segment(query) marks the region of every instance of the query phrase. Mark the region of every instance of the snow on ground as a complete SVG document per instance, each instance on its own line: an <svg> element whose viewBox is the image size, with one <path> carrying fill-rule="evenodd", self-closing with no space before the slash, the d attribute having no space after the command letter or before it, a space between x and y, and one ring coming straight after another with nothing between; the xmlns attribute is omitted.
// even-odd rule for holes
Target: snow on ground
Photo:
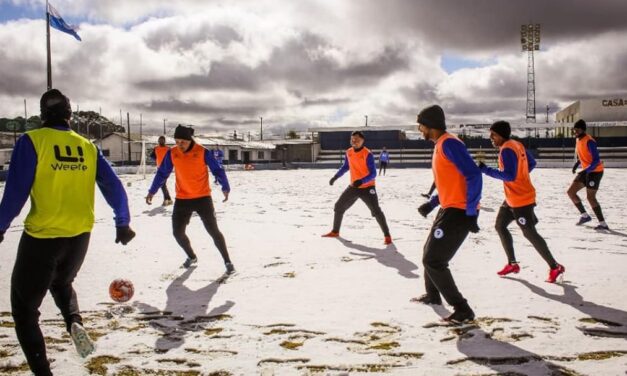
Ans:
<svg viewBox="0 0 627 376"><path fill-rule="evenodd" d="M333 204L347 184L347 176L329 186L332 170L230 171L232 191L229 201L222 204L220 192L213 193L219 221L238 272L224 283L217 282L225 267L198 217L193 217L187 231L200 259L196 269L181 270L184 255L171 234L171 207L159 207L161 193L155 199L157 205L147 206L143 199L151 180L132 175L122 176L128 192L136 238L126 247L114 243L112 212L97 193L97 218L88 255L75 284L87 328L97 340L97 351L84 361L75 354L50 295L43 301L41 321L54 371L57 375L107 374L214 375L276 375L381 373L399 375L624 375L627 368L627 230L625 192L627 170L607 169L598 195L612 231L601 234L589 226L575 227L578 214L564 193L573 177L568 169L543 169L532 172L538 192L539 232L544 235L557 260L567 268L564 284L546 284L548 268L512 223L516 250L523 270L512 278L499 278L495 273L507 262L493 226L503 196L500 182L484 177L483 210L479 221L482 232L470 235L450 265L458 285L477 314L476 325L454 328L434 325L451 307L414 304L409 299L423 293L422 248L435 212L425 220L415 211L432 182L429 169L391 170L377 182L378 193L394 239L394 246L384 246L382 232L361 201L346 213L340 240L319 237L331 228ZM11 226L0 249L0 373L27 374L10 317L9 288L10 276L27 207ZM134 281L136 295L127 305L113 304L108 296L108 283L119 276Z"/></svg>

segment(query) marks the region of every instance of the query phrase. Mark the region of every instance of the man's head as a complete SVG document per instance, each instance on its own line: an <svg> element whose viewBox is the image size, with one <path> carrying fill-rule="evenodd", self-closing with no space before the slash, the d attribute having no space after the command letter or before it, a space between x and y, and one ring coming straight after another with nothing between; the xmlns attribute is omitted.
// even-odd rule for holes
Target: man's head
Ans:
<svg viewBox="0 0 627 376"><path fill-rule="evenodd" d="M386 151L386 147L385 146L381 149L384 151Z"/></svg>
<svg viewBox="0 0 627 376"><path fill-rule="evenodd" d="M511 133L511 128L509 123L505 121L498 121L493 123L490 129L490 139L492 143L495 147L499 147L503 145L506 141L510 139Z"/></svg>
<svg viewBox="0 0 627 376"><path fill-rule="evenodd" d="M62 124L69 125L69 121L71 117L72 113L70 102L70 100L57 89L51 89L43 94L40 101L40 109L41 119L44 124L49 126Z"/></svg>
<svg viewBox="0 0 627 376"><path fill-rule="evenodd" d="M418 129L426 140L435 141L446 129L445 117L443 109L437 105L433 105L423 109L417 116Z"/></svg>
<svg viewBox="0 0 627 376"><path fill-rule="evenodd" d="M586 132L586 128L587 128L586 122L582 119L579 119L573 126L573 127L572 131L575 136L578 136Z"/></svg>
<svg viewBox="0 0 627 376"><path fill-rule="evenodd" d="M194 133L193 127L184 126L179 124L175 130L174 136L176 144L179 149L184 152L188 150L190 145L193 141L192 137Z"/></svg>
<svg viewBox="0 0 627 376"><path fill-rule="evenodd" d="M158 144L161 146L165 146L166 141L165 136L160 136L158 139Z"/></svg>
<svg viewBox="0 0 627 376"><path fill-rule="evenodd" d="M353 131L351 135L351 146L358 149L362 147L364 143L365 139L365 138L364 134L360 131Z"/></svg>

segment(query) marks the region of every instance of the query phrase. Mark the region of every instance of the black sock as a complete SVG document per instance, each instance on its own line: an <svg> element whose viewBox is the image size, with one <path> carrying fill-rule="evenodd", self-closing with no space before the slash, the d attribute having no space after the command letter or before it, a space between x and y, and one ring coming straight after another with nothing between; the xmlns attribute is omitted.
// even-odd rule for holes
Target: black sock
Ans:
<svg viewBox="0 0 627 376"><path fill-rule="evenodd" d="M575 204L576 207L580 212L582 214L586 213L586 211L584 207L582 202L579 202Z"/></svg>
<svg viewBox="0 0 627 376"><path fill-rule="evenodd" d="M601 207L599 206L592 208L599 222L603 222L604 221L604 217L602 213Z"/></svg>

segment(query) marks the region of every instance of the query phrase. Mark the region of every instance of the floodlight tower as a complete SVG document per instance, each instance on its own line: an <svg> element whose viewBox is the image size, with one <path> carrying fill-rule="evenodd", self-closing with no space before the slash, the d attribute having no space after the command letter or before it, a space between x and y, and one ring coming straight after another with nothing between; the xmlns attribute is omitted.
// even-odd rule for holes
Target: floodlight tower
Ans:
<svg viewBox="0 0 627 376"><path fill-rule="evenodd" d="M534 60L534 51L539 51L540 47L540 24L521 25L521 39L522 51L528 51L527 89L526 122L536 123L535 91L535 83Z"/></svg>

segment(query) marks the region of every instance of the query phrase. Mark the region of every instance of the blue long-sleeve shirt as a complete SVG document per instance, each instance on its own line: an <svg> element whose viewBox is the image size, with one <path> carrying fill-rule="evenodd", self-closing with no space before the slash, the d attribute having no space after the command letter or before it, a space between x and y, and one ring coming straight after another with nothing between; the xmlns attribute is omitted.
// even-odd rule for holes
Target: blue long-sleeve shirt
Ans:
<svg viewBox="0 0 627 376"><path fill-rule="evenodd" d="M599 164L600 162L600 156L598 151L596 142L593 140L588 140L587 145L588 149L593 159L591 163L585 170L586 173L592 172Z"/></svg>
<svg viewBox="0 0 627 376"><path fill-rule="evenodd" d="M516 179L518 168L518 159L514 151L509 148L504 148L501 152L501 157L503 164L503 170L492 168L487 166L482 169L482 172L491 177L507 182L513 181ZM526 151L527 161L528 161L529 173L535 168L537 163L530 152Z"/></svg>
<svg viewBox="0 0 627 376"><path fill-rule="evenodd" d="M0 203L0 232L6 232L14 218L19 215L29 196L33 185L37 164L37 155L31 139L25 134L18 139L12 153L11 160L3 197ZM127 195L120 180L102 154L98 150L96 172L96 182L107 202L114 209L116 227L128 226L130 222L130 216ZM54 127L57 129L70 131L68 127Z"/></svg>
<svg viewBox="0 0 627 376"><path fill-rule="evenodd" d="M482 178L480 169L476 165L464 144L453 138L445 140L442 144L442 149L446 157L454 164L457 169L465 178L467 190L466 216L474 216L478 215L477 208L481 199L482 185ZM431 197L430 202L434 207L439 205L439 198L437 194Z"/></svg>
<svg viewBox="0 0 627 376"><path fill-rule="evenodd" d="M171 150L168 150L165 155L161 164L157 171L154 179L149 191L150 195L154 195L166 181L173 170L173 166L171 154ZM205 149L204 152L204 159L205 163L209 168L212 173L218 180L223 192L230 192L230 186L225 172L221 164L219 164L214 157L212 151ZM190 145L190 150L191 148L193 145Z"/></svg>
<svg viewBox="0 0 627 376"><path fill-rule="evenodd" d="M362 180L362 184L367 183L375 179L377 172L376 168L375 159L372 153L369 153L366 159L369 174L365 177L360 180ZM345 154L345 157L342 165L336 173L334 178L338 178L344 175L350 168L348 155Z"/></svg>

